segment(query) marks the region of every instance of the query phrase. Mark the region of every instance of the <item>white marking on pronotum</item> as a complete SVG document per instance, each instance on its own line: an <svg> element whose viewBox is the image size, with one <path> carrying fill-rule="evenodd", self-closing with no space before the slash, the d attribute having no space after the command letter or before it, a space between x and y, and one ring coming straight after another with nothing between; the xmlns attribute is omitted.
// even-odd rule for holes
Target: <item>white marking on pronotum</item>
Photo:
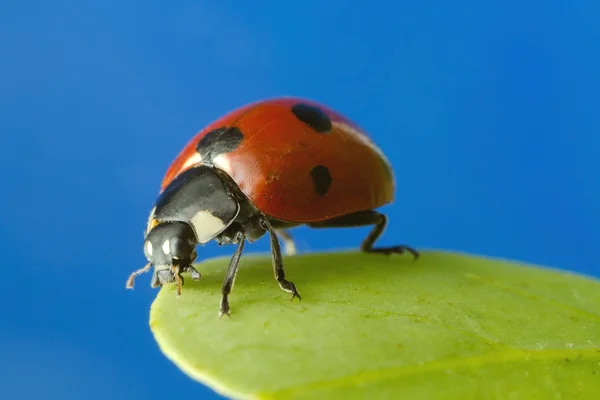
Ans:
<svg viewBox="0 0 600 400"><path fill-rule="evenodd" d="M220 233L226 229L228 225L224 221L210 213L209 211L204 210L198 212L191 218L191 222L196 234L199 243L205 243L211 240Z"/></svg>
<svg viewBox="0 0 600 400"><path fill-rule="evenodd" d="M146 245L146 250L148 254L148 255L152 256L153 249L152 244L151 242L147 241L145 245Z"/></svg>
<svg viewBox="0 0 600 400"><path fill-rule="evenodd" d="M170 255L170 240L168 239L163 243L162 248L163 252L168 255L169 253Z"/></svg>
<svg viewBox="0 0 600 400"><path fill-rule="evenodd" d="M194 152L185 162L181 168L180 170L184 170L194 165L201 163L203 156L197 152Z"/></svg>

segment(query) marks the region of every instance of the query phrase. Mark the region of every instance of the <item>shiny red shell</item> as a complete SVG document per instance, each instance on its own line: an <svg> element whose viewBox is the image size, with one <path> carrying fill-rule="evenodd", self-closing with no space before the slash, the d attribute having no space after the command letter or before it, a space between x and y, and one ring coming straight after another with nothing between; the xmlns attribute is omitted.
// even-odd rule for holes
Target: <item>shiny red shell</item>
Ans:
<svg viewBox="0 0 600 400"><path fill-rule="evenodd" d="M256 207L268 216L287 221L298 223L316 222L351 213L380 207L394 200L395 183L392 168L383 153L362 129L339 113L313 101L296 98L281 98L261 101L244 106L227 114L204 128L187 144L170 166L163 180L161 190L165 188L179 173L202 162L202 155L197 152L197 144L209 133L216 129L235 127L243 133L243 139L236 148L213 159L213 164L227 173ZM331 129L326 133L320 133L298 118L292 111L292 106L302 104L318 108L331 121ZM317 192L311 170L317 165L325 166L329 170L330 184L325 194Z"/></svg>

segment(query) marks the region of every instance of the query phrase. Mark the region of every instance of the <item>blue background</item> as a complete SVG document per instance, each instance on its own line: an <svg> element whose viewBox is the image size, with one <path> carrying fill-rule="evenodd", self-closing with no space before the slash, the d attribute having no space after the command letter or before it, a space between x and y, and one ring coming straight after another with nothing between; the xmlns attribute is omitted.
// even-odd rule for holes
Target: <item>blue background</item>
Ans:
<svg viewBox="0 0 600 400"><path fill-rule="evenodd" d="M148 213L166 167L189 138L211 120L250 101L286 94L316 99L344 113L368 130L389 156L398 174L398 200L386 210L392 222L381 243L403 242L419 247L452 249L555 266L600 276L600 235L600 112L600 50L600 1L411 2L337 1L143 1L3 1L0 10L0 163L3 185L0 207L3 282L0 294L0 376L4 398L69 399L152 399L213 395L181 373L159 352L147 326L148 308L156 292L148 288L149 274L139 279L136 292L125 291L124 282L130 271L143 265L142 234ZM301 251L357 246L367 228L337 231L296 231ZM229 254L234 250L208 245L199 257ZM264 239L247 250L268 251L268 242Z"/></svg>

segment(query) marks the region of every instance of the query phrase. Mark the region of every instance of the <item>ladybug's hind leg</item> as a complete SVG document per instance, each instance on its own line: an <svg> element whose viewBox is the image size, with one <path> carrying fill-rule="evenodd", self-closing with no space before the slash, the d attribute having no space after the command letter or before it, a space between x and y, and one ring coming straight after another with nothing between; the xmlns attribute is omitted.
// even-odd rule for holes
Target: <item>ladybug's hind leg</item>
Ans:
<svg viewBox="0 0 600 400"><path fill-rule="evenodd" d="M363 226L372 225L373 228L361 244L361 251L368 253L379 253L388 255L394 253L403 253L408 252L412 254L416 260L420 254L414 249L405 245L399 245L388 247L374 247L375 242L379 239L386 227L388 221L387 216L374 210L368 210L345 215L328 220L309 224L310 227L317 228L355 227L359 227Z"/></svg>

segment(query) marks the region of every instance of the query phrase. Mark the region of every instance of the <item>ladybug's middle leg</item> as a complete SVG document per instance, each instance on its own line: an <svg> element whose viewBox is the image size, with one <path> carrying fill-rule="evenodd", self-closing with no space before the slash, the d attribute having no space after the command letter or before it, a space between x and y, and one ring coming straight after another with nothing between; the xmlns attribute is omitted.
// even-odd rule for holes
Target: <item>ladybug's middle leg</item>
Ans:
<svg viewBox="0 0 600 400"><path fill-rule="evenodd" d="M296 297L301 301L301 297L293 283L285 279L285 272L283 266L283 259L281 254L281 250L277 234L266 217L261 220L261 225L269 232L273 266L275 278L278 282L281 289L292 294L291 301Z"/></svg>
<svg viewBox="0 0 600 400"><path fill-rule="evenodd" d="M374 210L367 210L345 215L328 220L309 224L310 227L317 228L355 227L359 227L363 226L372 225L373 228L361 244L361 251L368 253L379 253L386 254L410 252L416 260L420 254L414 249L405 245L399 245L388 247L374 247L373 245L382 234L387 225L388 219L385 215Z"/></svg>

